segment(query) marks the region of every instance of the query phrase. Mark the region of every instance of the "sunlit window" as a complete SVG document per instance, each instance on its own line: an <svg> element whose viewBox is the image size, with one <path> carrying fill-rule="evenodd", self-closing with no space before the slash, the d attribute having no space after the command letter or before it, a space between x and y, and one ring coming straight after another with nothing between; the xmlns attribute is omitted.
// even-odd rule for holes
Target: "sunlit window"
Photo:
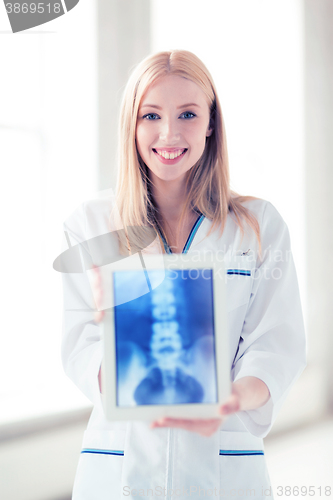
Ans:
<svg viewBox="0 0 333 500"><path fill-rule="evenodd" d="M237 192L266 199L273 203L287 222L290 229L304 306L305 299L304 207L303 122L303 25L301 1L236 0L206 0L203 7L202 0L171 0L163 2L151 0L152 18L152 51L176 49L190 50L201 58L213 76L219 94L226 127L232 187Z"/></svg>
<svg viewBox="0 0 333 500"><path fill-rule="evenodd" d="M84 405L88 402L63 373L60 360L60 347L62 316L62 293L60 276L52 269L52 263L60 250L63 220L97 188L97 81L95 30L95 1L79 3L75 10L75 24L71 18L71 12L43 26L26 33L1 34L0 124L2 244L1 249L2 271L2 347L0 351L0 389L1 423L54 413ZM8 21L3 16L1 27L4 31L10 29Z"/></svg>
<svg viewBox="0 0 333 500"><path fill-rule="evenodd" d="M216 84L223 111L227 136L232 189L244 195L253 195L272 202L288 224L306 322L306 277L304 173L304 129L303 14L301 1L228 0L188 0L162 2L151 0L152 18L152 51L176 49L190 50L200 57L210 71ZM320 386L311 373L310 378L301 380L295 385L289 406L285 405L279 417L282 427L301 420L307 413L310 383L312 388L311 397L316 395ZM309 355L309 363L315 357L312 351Z"/></svg>

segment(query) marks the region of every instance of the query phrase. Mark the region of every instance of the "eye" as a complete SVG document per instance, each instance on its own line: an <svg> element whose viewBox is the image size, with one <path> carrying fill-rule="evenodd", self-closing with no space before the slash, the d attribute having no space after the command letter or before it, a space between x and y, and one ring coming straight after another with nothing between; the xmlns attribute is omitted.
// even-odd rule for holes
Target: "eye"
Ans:
<svg viewBox="0 0 333 500"><path fill-rule="evenodd" d="M187 111L183 113L180 116L186 119L190 119L196 116L194 113Z"/></svg>
<svg viewBox="0 0 333 500"><path fill-rule="evenodd" d="M153 113L149 113L145 115L141 118L148 120L154 120L159 119L159 116L157 114Z"/></svg>

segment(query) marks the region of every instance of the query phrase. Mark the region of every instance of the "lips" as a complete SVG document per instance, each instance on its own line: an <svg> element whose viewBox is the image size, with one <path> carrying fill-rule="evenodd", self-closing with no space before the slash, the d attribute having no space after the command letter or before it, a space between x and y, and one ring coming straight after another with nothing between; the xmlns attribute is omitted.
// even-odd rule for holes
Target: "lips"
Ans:
<svg viewBox="0 0 333 500"><path fill-rule="evenodd" d="M153 150L156 155L162 162L163 163L167 162L168 163L180 160L183 157L187 150L187 148L170 148L166 149L158 148L153 148Z"/></svg>

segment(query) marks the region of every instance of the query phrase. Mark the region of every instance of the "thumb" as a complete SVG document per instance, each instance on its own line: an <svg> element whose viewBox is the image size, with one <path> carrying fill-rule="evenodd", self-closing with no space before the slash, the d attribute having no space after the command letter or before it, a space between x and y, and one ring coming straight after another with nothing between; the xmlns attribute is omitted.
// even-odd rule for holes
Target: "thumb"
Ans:
<svg viewBox="0 0 333 500"><path fill-rule="evenodd" d="M237 412L240 408L239 398L236 394L232 394L226 402L220 406L219 411L220 415L226 415L231 414Z"/></svg>

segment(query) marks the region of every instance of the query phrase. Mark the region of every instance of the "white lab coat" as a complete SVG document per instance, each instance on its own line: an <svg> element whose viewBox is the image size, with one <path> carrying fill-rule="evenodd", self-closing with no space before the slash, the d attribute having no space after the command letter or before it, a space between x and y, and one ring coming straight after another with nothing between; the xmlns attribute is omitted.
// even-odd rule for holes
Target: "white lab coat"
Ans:
<svg viewBox="0 0 333 500"><path fill-rule="evenodd" d="M297 279L291 254L288 228L278 212L271 203L263 200L252 200L245 203L260 223L263 262L256 261L258 242L252 230L248 229L242 242L240 230L229 214L222 238L217 230L206 238L212 222L204 218L193 238L188 253L205 252L217 252L224 257L226 269L240 268L250 270L252 276L228 275L227 290L227 307L230 338L230 374L233 381L245 376L254 376L264 381L269 389L271 397L265 405L255 410L242 411L228 418L219 431L209 438L185 430L164 428L150 430L148 422L111 422L105 419L98 383L98 373L103 355L99 326L94 322L91 310L94 306L91 290L86 274L63 274L64 298L64 311L62 357L65 372L94 405L87 429L84 434L81 453L74 485L73 500L116 500L136 496L144 498L200 498L207 496L222 498L273 498L266 466L262 438L267 435L291 387L306 365L306 344ZM107 232L112 202L107 190L101 199L85 202L65 222L64 227L72 245ZM162 252L157 239L147 252ZM114 220L112 229L121 228L121 222ZM250 249L248 256L239 254Z"/></svg>

